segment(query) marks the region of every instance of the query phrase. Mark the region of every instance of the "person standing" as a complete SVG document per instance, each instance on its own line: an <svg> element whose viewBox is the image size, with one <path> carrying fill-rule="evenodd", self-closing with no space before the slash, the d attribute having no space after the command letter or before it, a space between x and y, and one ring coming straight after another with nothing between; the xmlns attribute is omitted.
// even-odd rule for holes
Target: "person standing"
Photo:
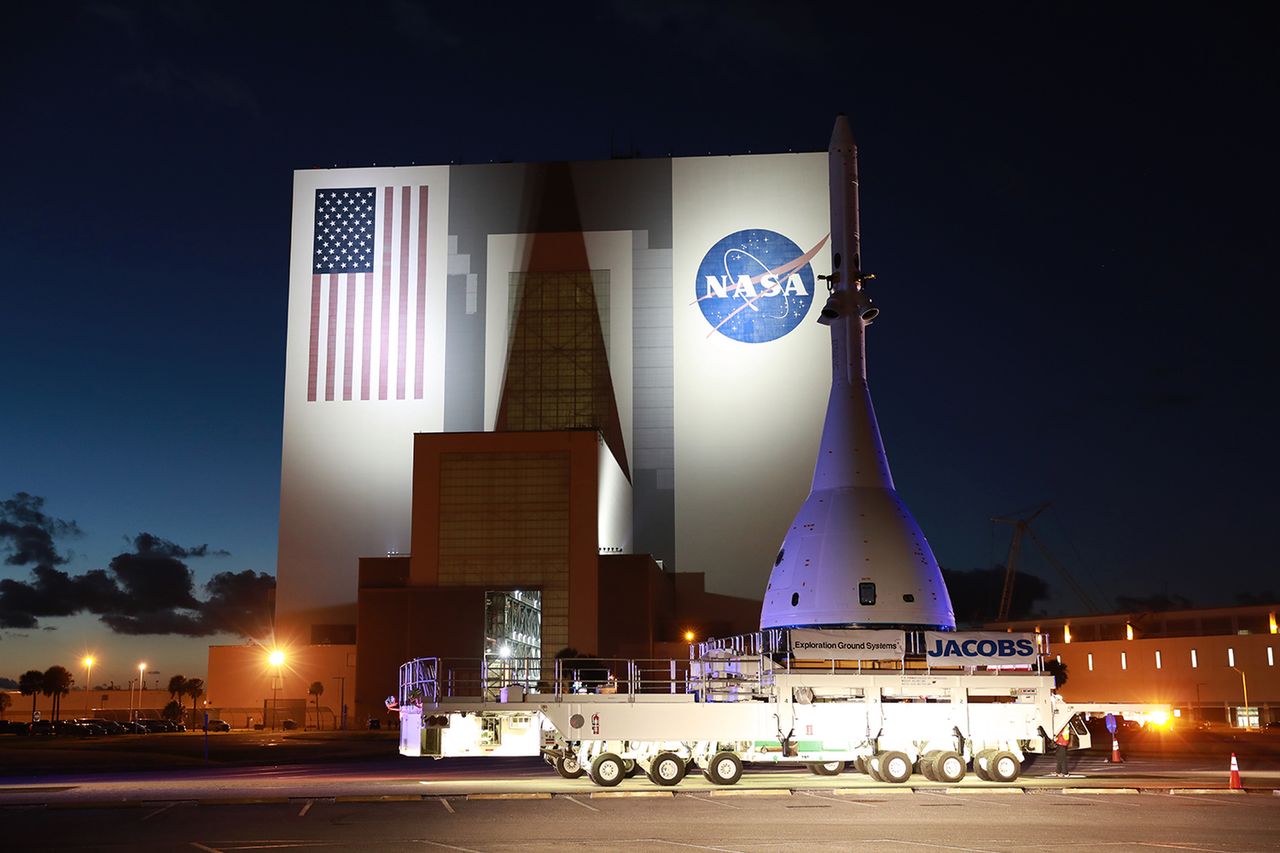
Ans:
<svg viewBox="0 0 1280 853"><path fill-rule="evenodd" d="M1056 762L1056 771L1054 775L1061 777L1069 776L1068 767L1068 750L1071 740L1070 725L1069 720L1059 731L1054 738Z"/></svg>

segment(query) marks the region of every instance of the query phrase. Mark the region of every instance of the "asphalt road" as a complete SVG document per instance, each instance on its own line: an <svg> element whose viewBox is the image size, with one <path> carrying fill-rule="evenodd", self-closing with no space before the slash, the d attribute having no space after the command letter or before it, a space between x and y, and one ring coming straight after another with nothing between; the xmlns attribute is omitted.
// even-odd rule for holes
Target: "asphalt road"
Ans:
<svg viewBox="0 0 1280 853"><path fill-rule="evenodd" d="M222 851L316 849L343 851L447 850L498 853L509 851L716 851L750 853L770 851L1042 851L1046 853L1085 851L1259 851L1280 849L1280 798L1271 794L1221 795L1022 793L1012 788L961 794L899 788L897 793L840 794L817 791L766 791L738 788L649 797L585 790L579 794L531 799L432 796L412 802L356 803L311 799L256 805L161 803L133 808L73 809L10 807L0 811L7 849L126 851Z"/></svg>

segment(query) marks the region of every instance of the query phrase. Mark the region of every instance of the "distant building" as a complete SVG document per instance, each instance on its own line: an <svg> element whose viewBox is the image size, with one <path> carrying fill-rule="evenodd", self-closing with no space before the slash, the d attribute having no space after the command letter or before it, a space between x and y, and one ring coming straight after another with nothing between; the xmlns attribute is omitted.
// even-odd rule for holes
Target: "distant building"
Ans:
<svg viewBox="0 0 1280 853"><path fill-rule="evenodd" d="M269 702L305 700L312 680L324 683L321 705L337 709L344 697L361 723L394 690L398 663L414 655L437 653L480 658L515 651L547 663L566 646L585 654L652 655L690 629L701 635L753 630L770 567L788 524L807 493L828 391L829 335L815 321L816 269L829 267L827 157L820 153L562 163L310 170L295 173L286 363L276 635L256 645L210 648L210 703L261 710ZM264 661L268 645L288 647L279 674Z"/></svg>
<svg viewBox="0 0 1280 853"><path fill-rule="evenodd" d="M991 630L1042 631L1050 636L1052 655L1068 666L1068 680L1061 691L1066 699L1169 703L1182 715L1197 720L1256 726L1280 719L1280 636L1277 632L1278 604L1030 619L987 625Z"/></svg>

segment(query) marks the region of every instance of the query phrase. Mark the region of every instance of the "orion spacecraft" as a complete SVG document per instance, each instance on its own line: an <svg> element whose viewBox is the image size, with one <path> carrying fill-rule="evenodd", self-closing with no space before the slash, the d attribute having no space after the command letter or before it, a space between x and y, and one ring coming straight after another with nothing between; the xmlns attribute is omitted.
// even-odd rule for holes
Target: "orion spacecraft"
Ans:
<svg viewBox="0 0 1280 853"><path fill-rule="evenodd" d="M831 389L811 490L795 517L776 556L762 607L761 628L800 627L893 627L952 631L955 626L954 612L941 572L924 534L895 490L869 391L865 355L865 331L879 313L864 288L873 277L863 272L860 250L857 151L846 116L836 119L829 150L829 170L832 274L827 278L829 297L818 321L830 328L832 361Z"/></svg>

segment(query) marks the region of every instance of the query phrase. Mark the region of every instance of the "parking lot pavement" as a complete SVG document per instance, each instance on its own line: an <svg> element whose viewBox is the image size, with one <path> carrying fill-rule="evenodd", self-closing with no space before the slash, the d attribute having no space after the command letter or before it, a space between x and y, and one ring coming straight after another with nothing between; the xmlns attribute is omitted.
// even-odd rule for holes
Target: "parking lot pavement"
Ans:
<svg viewBox="0 0 1280 853"><path fill-rule="evenodd" d="M263 849L386 850L454 850L496 853L515 851L713 850L746 853L773 851L915 850L1056 853L1079 851L1258 851L1280 849L1280 798L1267 794L1185 797L1157 794L1076 796L1060 793L961 796L927 791L893 795L774 791L718 797L700 792L661 797L568 795L534 799L433 797L410 802L338 802L315 798L260 805L170 803L133 808L51 810L26 806L3 810L6 842L41 844L43 849L120 851L201 850L210 853Z"/></svg>

